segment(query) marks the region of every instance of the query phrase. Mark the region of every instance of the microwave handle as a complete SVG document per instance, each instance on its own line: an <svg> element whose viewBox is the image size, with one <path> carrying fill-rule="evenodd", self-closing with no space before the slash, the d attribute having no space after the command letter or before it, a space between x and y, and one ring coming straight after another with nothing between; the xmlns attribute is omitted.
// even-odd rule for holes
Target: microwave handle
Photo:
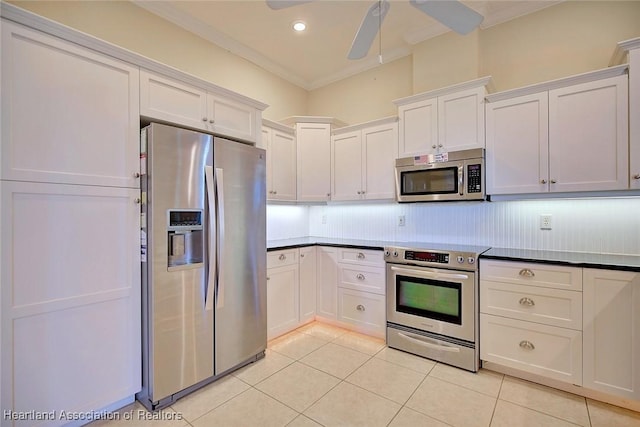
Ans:
<svg viewBox="0 0 640 427"><path fill-rule="evenodd" d="M464 164L458 166L458 175L459 195L462 196L464 195L464 181L465 183L464 174Z"/></svg>

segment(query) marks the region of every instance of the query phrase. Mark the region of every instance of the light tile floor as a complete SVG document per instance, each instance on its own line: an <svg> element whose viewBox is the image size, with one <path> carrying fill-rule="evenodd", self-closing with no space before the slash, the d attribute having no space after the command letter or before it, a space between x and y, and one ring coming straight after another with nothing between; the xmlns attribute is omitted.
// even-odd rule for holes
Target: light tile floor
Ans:
<svg viewBox="0 0 640 427"><path fill-rule="evenodd" d="M138 411L145 411L138 403L122 408L121 413L133 414L132 420L92 422L91 427L141 426L175 427L334 426L388 426L392 427L443 426L515 427L530 426L640 427L640 414L613 406L485 370L475 374L385 347L383 341L321 323L315 322L270 342L264 358L180 400L154 419L139 420Z"/></svg>

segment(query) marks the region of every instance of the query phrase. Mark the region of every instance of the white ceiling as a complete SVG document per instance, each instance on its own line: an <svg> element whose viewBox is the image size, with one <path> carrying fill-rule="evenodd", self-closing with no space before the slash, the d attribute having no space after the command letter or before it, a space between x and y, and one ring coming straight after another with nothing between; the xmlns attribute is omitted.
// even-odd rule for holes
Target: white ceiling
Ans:
<svg viewBox="0 0 640 427"><path fill-rule="evenodd" d="M155 1L143 0L132 0L136 4L218 45L307 90L311 90L380 65L377 57L381 46L383 62L388 62L410 54L414 45L449 31L445 26L411 6L408 0L391 0L391 7L382 25L382 38L377 37L367 57L354 61L348 60L347 56L354 36L367 10L377 0L318 0L278 10L269 9L264 0ZM554 0L532 0L522 1L500 0L485 1L477 0L463 2L484 16L481 28L486 28L561 2ZM309 27L303 34L296 34L290 27L295 20L304 20Z"/></svg>

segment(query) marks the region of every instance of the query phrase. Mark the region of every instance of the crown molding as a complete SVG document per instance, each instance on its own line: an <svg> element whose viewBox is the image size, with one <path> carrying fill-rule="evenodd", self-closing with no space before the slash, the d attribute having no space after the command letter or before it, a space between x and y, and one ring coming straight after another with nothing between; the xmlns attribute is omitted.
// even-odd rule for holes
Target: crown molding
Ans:
<svg viewBox="0 0 640 427"><path fill-rule="evenodd" d="M391 101L397 106L401 106L449 94L465 90L483 86L486 87L491 84L492 76L487 76L438 89L421 93L398 99Z"/></svg>
<svg viewBox="0 0 640 427"><path fill-rule="evenodd" d="M349 132L357 131L365 128L369 128L375 126L379 126L392 123L396 123L400 120L398 116L391 116L369 121L360 123L339 128L333 131L331 135L338 135L343 134Z"/></svg>
<svg viewBox="0 0 640 427"><path fill-rule="evenodd" d="M630 50L636 49L640 49L640 37L636 38L618 42L615 50L609 63L609 66L618 65L627 62L627 55Z"/></svg>
<svg viewBox="0 0 640 427"><path fill-rule="evenodd" d="M503 8L497 11L483 10L485 11L478 11L486 17L480 25L480 29L486 29L526 15L535 12L563 3L566 0L540 0L536 1L513 2L509 8Z"/></svg>

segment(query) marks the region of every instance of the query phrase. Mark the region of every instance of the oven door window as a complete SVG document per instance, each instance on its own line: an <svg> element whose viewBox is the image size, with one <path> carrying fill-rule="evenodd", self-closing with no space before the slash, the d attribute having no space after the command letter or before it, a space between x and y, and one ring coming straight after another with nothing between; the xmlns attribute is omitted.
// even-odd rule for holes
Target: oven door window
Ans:
<svg viewBox="0 0 640 427"><path fill-rule="evenodd" d="M458 167L447 167L442 168L423 170L401 172L401 195L449 194L458 193Z"/></svg>
<svg viewBox="0 0 640 427"><path fill-rule="evenodd" d="M462 292L462 283L447 282L429 279L403 276L398 275L396 278L396 311L404 313L460 325L462 324L461 310Z"/></svg>

